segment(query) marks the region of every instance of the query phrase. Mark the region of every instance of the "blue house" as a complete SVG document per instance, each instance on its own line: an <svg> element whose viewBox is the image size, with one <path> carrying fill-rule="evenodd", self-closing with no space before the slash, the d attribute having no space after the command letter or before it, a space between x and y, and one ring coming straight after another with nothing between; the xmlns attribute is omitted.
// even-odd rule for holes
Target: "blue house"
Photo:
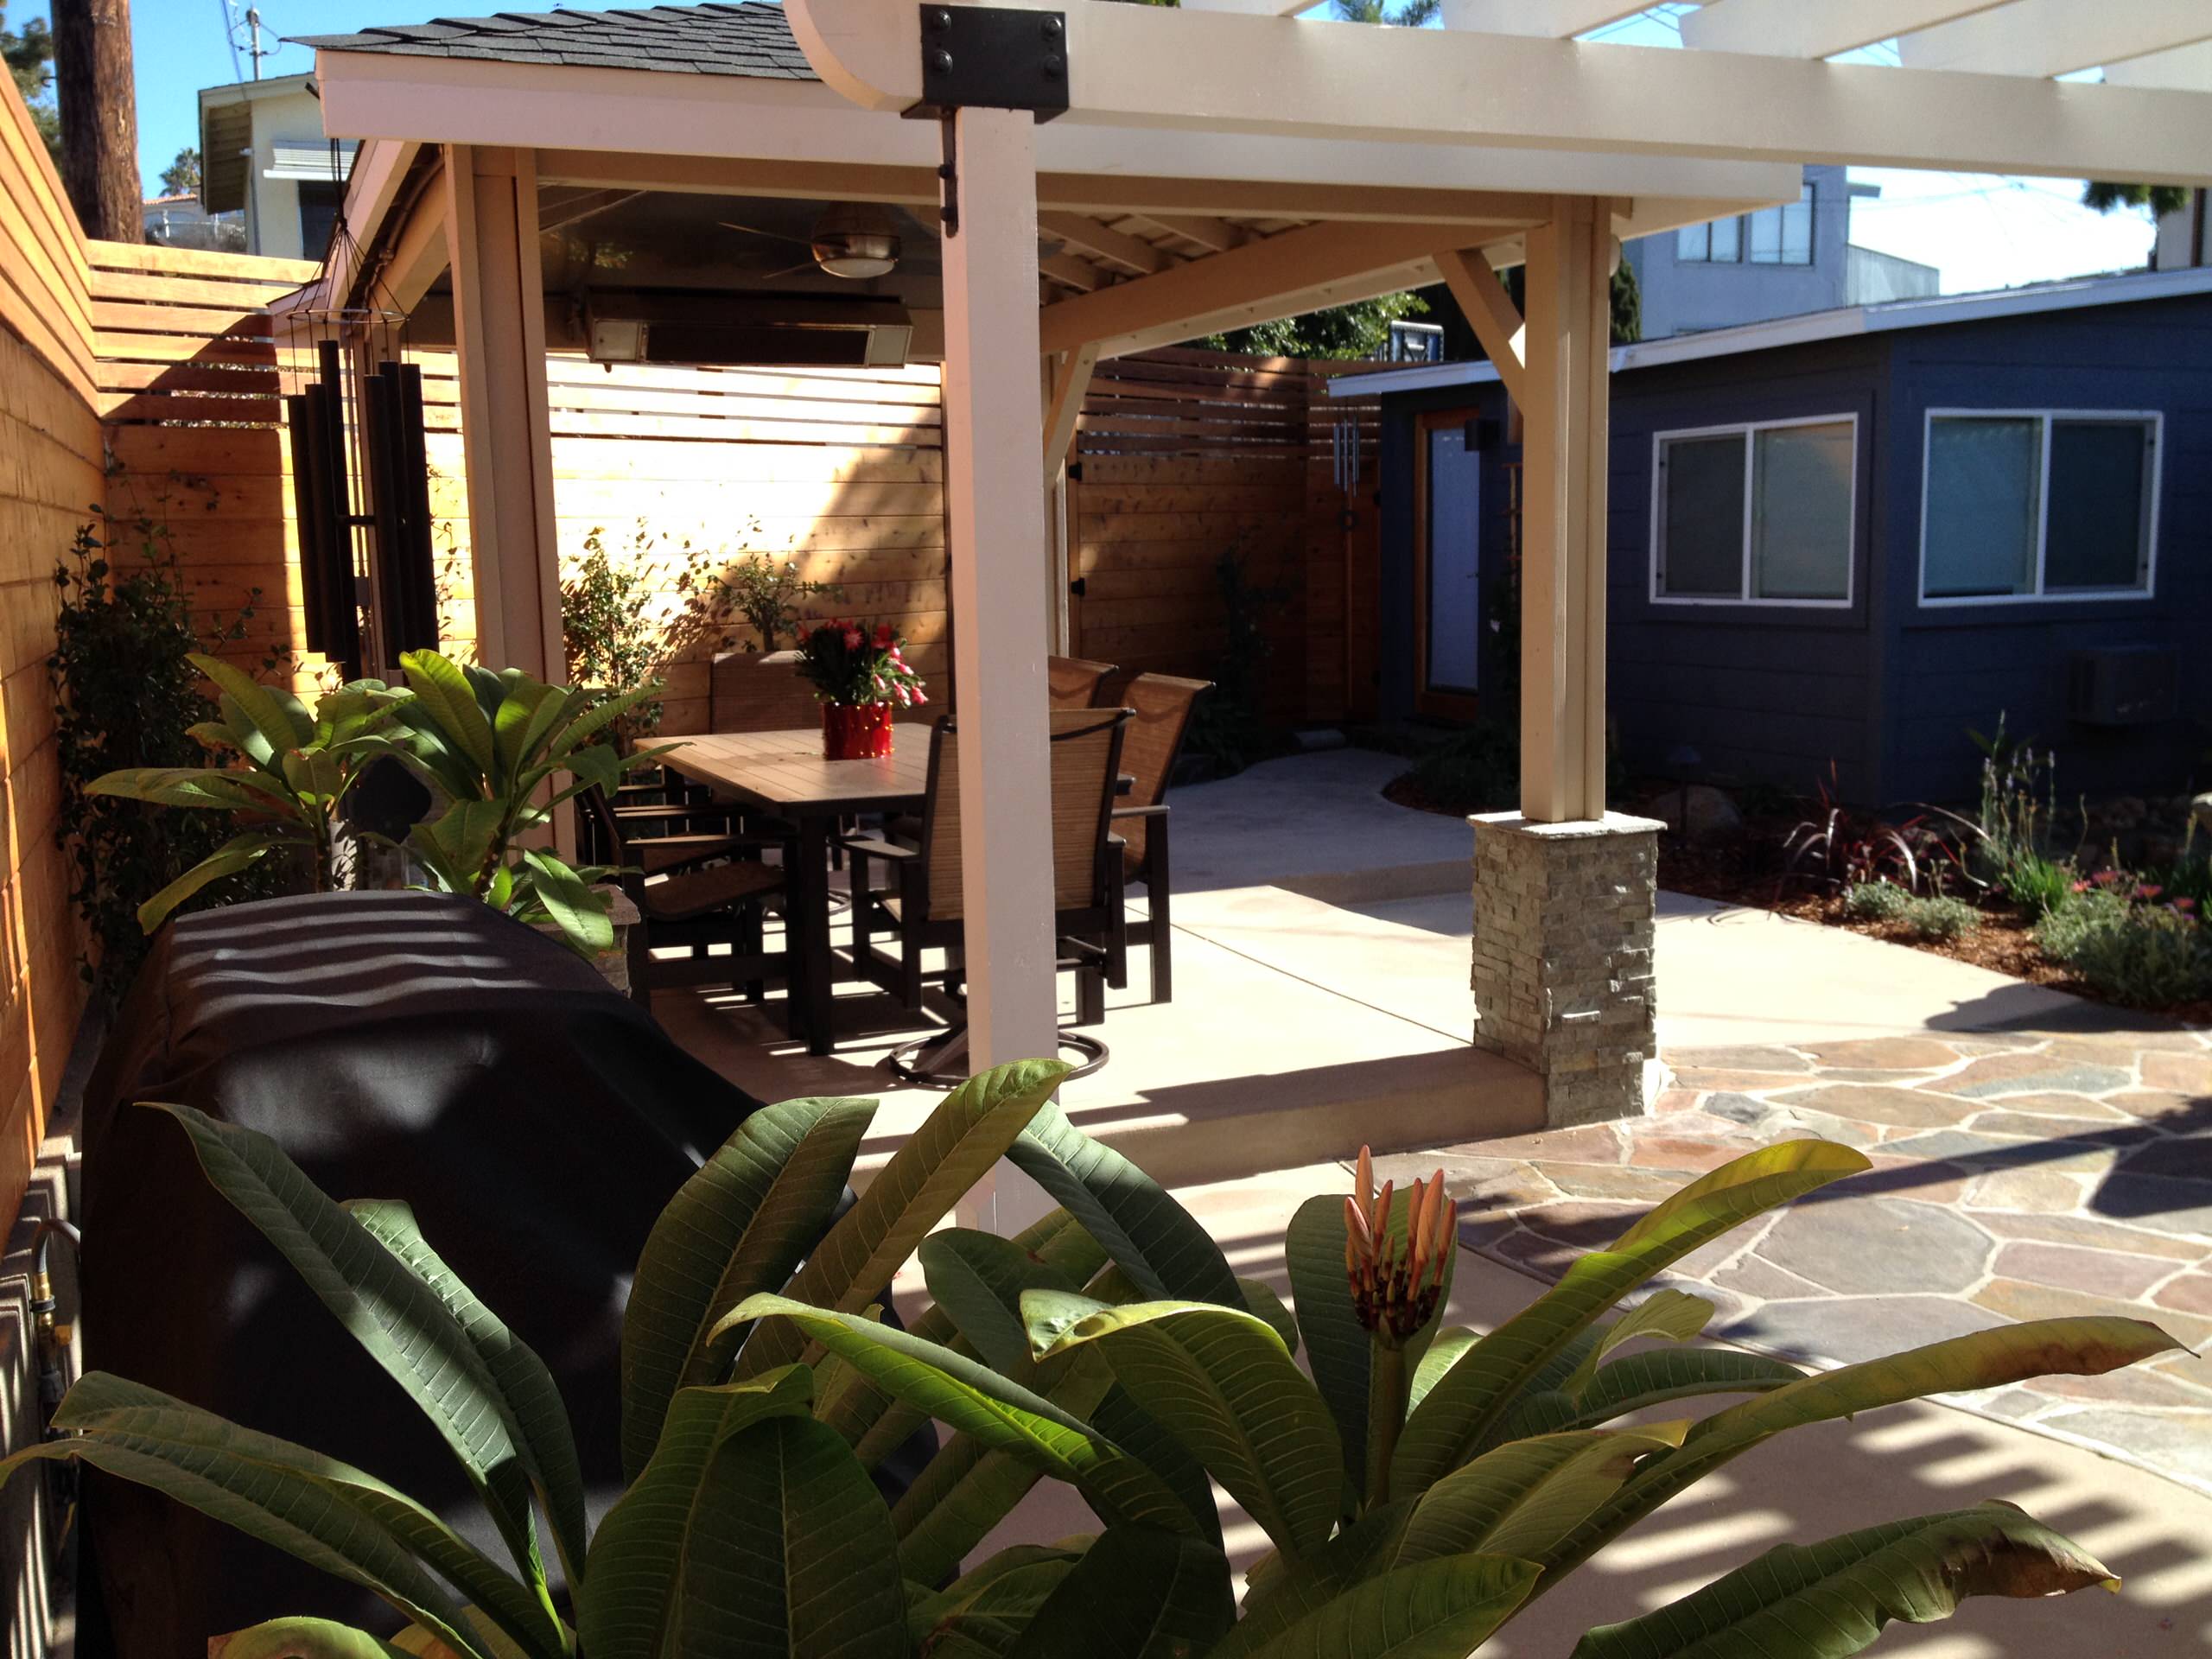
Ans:
<svg viewBox="0 0 2212 1659"><path fill-rule="evenodd" d="M1834 768L1846 799L1869 805L1973 797L1980 759L1966 733L2008 715L2010 730L2058 749L2062 790L2140 791L2182 785L2212 742L2212 657L2203 644L2212 600L2212 270L2189 269L1835 310L1620 347L1614 352L1608 602L1610 715L1631 773L1809 788ZM1514 589L1519 449L1506 397L1490 364L1457 362L1338 379L1341 394L1382 394L1382 547L1376 705L1383 719L1469 720L1500 699L1498 631Z"/></svg>

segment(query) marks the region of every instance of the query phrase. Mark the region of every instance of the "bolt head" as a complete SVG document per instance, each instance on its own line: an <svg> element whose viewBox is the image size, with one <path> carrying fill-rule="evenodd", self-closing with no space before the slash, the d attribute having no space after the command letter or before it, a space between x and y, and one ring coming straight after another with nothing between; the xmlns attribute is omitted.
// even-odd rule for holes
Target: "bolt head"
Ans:
<svg viewBox="0 0 2212 1659"><path fill-rule="evenodd" d="M949 8L932 8L927 15L929 27L934 31L942 33L949 30L952 24L952 17Z"/></svg>
<svg viewBox="0 0 2212 1659"><path fill-rule="evenodd" d="M1049 53L1043 58L1042 71L1046 79L1060 79L1065 68L1065 60L1058 53Z"/></svg>
<svg viewBox="0 0 2212 1659"><path fill-rule="evenodd" d="M951 53L943 48L937 48L931 54L931 67L939 73L948 73L952 69L954 61Z"/></svg>
<svg viewBox="0 0 2212 1659"><path fill-rule="evenodd" d="M1042 36L1048 41L1058 39L1063 33L1064 26L1063 21L1058 16L1047 16L1041 22Z"/></svg>

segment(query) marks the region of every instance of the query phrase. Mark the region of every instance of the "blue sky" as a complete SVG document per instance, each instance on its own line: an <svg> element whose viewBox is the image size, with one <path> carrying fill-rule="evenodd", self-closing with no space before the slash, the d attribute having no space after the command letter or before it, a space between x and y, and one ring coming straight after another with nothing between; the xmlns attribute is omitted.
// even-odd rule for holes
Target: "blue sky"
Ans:
<svg viewBox="0 0 2212 1659"><path fill-rule="evenodd" d="M1963 292L2092 272L2140 267L2147 258L2152 232L2145 214L2130 212L2104 217L2080 207L2081 181L1888 169L1853 169L1853 179L1880 186L1882 195L1853 204L1853 241L1942 268L1945 292ZM136 0L134 22L143 174L149 189L179 149L196 142L196 90L250 75L242 29L234 70L226 0ZM340 32L363 26L500 9L499 0L263 0L264 46L283 35ZM1662 4L1639 18L1600 32L1594 39L1658 47L1679 46L1674 16L1685 8ZM311 67L311 54L289 46L263 61L264 74L300 73ZM1875 48L1853 56L1895 60L1894 48ZM27 16L39 9L19 0L14 10ZM548 0L507 0L507 4L544 4Z"/></svg>

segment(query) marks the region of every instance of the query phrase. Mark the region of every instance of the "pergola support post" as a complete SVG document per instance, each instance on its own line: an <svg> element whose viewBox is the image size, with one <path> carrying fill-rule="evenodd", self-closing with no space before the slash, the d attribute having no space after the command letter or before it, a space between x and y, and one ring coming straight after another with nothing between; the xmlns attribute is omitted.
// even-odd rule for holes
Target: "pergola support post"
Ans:
<svg viewBox="0 0 2212 1659"><path fill-rule="evenodd" d="M1046 587L1037 580L1036 550L1047 544L1039 466L1045 430L1039 401L1034 117L1027 111L963 106L952 114L957 227L942 242L946 339L944 399L957 719L969 1052L973 1070L1058 1052L1056 959L1046 658L1051 632Z"/></svg>
<svg viewBox="0 0 2212 1659"><path fill-rule="evenodd" d="M1558 198L1553 219L1528 236L1524 341L1518 398L1524 414L1521 727L1522 810L1474 817L1473 985L1476 1046L1530 1067L1544 1083L1548 1122L1556 1127L1637 1115L1647 1108L1646 1073L1656 1044L1653 966L1657 823L1605 811L1605 615L1611 270L1617 252L1605 199Z"/></svg>
<svg viewBox="0 0 2212 1659"><path fill-rule="evenodd" d="M448 248L476 613L478 662L493 668L517 667L550 684L566 679L561 618L535 161L532 151L449 145L443 174L448 200L443 223Z"/></svg>

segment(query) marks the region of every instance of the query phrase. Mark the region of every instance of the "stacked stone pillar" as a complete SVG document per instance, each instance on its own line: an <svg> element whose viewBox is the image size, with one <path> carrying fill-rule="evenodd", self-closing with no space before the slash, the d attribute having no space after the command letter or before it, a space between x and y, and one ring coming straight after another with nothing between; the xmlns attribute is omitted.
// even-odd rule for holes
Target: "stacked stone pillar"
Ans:
<svg viewBox="0 0 2212 1659"><path fill-rule="evenodd" d="M1476 1007L1475 1045L1533 1070L1544 1082L1548 1125L1561 1127L1640 1115L1648 1109L1646 1072L1656 1048L1654 958L1657 822L1609 813L1601 820L1546 823L1501 812L1475 817L1472 986Z"/></svg>

